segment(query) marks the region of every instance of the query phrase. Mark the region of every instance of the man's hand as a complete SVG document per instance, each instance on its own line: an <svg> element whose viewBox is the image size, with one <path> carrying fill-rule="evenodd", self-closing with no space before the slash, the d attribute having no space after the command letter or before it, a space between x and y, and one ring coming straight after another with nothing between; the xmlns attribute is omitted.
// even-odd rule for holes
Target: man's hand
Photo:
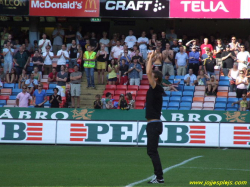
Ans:
<svg viewBox="0 0 250 187"><path fill-rule="evenodd" d="M155 51L153 51L149 53L149 58L153 58L155 55Z"/></svg>

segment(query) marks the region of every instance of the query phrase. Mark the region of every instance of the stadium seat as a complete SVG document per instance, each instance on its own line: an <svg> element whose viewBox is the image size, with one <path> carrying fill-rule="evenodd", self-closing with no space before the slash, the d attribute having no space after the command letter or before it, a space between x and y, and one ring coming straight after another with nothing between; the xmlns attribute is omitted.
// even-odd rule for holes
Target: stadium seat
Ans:
<svg viewBox="0 0 250 187"><path fill-rule="evenodd" d="M43 83L43 89L48 90L49 88L49 87L48 83L43 82L42 85Z"/></svg>
<svg viewBox="0 0 250 187"><path fill-rule="evenodd" d="M49 84L49 89L53 89L56 88L57 85L55 84Z"/></svg>
<svg viewBox="0 0 250 187"><path fill-rule="evenodd" d="M218 86L218 92L228 92L229 87L227 86Z"/></svg>
<svg viewBox="0 0 250 187"><path fill-rule="evenodd" d="M2 107L10 108L11 107L15 107L15 105L5 105Z"/></svg>
<svg viewBox="0 0 250 187"><path fill-rule="evenodd" d="M115 95L115 91L113 90L104 90L103 95L106 95L106 93L110 92L113 97ZM120 95L119 93L118 95ZM118 90L117 89L117 91L118 91ZM124 95L124 92L123 93Z"/></svg>
<svg viewBox="0 0 250 187"><path fill-rule="evenodd" d="M238 111L238 109L236 108L228 108L225 110L230 111Z"/></svg>
<svg viewBox="0 0 250 187"><path fill-rule="evenodd" d="M11 96L5 95L0 95L0 100L9 100L9 97Z"/></svg>
<svg viewBox="0 0 250 187"><path fill-rule="evenodd" d="M42 79L43 78L44 79L48 79L48 75L43 75Z"/></svg>
<svg viewBox="0 0 250 187"><path fill-rule="evenodd" d="M135 106L136 108L139 107L143 107L144 109L145 105L145 102L141 101L137 101L139 102L135 102Z"/></svg>
<svg viewBox="0 0 250 187"><path fill-rule="evenodd" d="M183 80L184 80L184 77L186 76L177 76L179 75L175 76L174 80L178 79Z"/></svg>
<svg viewBox="0 0 250 187"><path fill-rule="evenodd" d="M203 110L214 110L214 103L210 102L204 102L203 107L204 107Z"/></svg>
<svg viewBox="0 0 250 187"><path fill-rule="evenodd" d="M184 91L183 94L183 96L192 96L193 97L194 96L194 92L190 91Z"/></svg>
<svg viewBox="0 0 250 187"><path fill-rule="evenodd" d="M216 98L216 103L227 103L227 98Z"/></svg>
<svg viewBox="0 0 250 187"><path fill-rule="evenodd" d="M230 78L227 76L220 76L220 81L228 81Z"/></svg>
<svg viewBox="0 0 250 187"><path fill-rule="evenodd" d="M184 91L193 91L194 93L195 86L184 86Z"/></svg>
<svg viewBox="0 0 250 187"><path fill-rule="evenodd" d="M179 91L183 91L184 89L184 85L179 85L175 88Z"/></svg>
<svg viewBox="0 0 250 187"><path fill-rule="evenodd" d="M230 108L234 108L238 109L239 107L238 103L237 105L236 103L233 107L232 104L233 103L229 103L226 105L227 109Z"/></svg>
<svg viewBox="0 0 250 187"><path fill-rule="evenodd" d="M196 103L192 103L192 107L191 110L202 110L203 106L203 103L199 102L194 102Z"/></svg>
<svg viewBox="0 0 250 187"><path fill-rule="evenodd" d="M181 100L181 96L171 96L170 98L170 102L180 102Z"/></svg>
<svg viewBox="0 0 250 187"><path fill-rule="evenodd" d="M143 81L144 80L148 80L148 78L146 74L145 74L143 75L142 76Z"/></svg>
<svg viewBox="0 0 250 187"><path fill-rule="evenodd" d="M238 98L228 98L227 103L230 104L228 103L233 103L238 101Z"/></svg>
<svg viewBox="0 0 250 187"><path fill-rule="evenodd" d="M44 107L48 106L49 108L51 105L49 102L48 100L45 104L44 102Z"/></svg>
<svg viewBox="0 0 250 187"><path fill-rule="evenodd" d="M162 106L166 109L168 106L168 102L167 101L163 101Z"/></svg>
<svg viewBox="0 0 250 187"><path fill-rule="evenodd" d="M172 93L171 91L171 96L180 96L181 97L182 96L182 92L178 91L178 92L173 91Z"/></svg>
<svg viewBox="0 0 250 187"><path fill-rule="evenodd" d="M118 90L127 90L127 85L117 85L116 88Z"/></svg>
<svg viewBox="0 0 250 187"><path fill-rule="evenodd" d="M9 88L14 89L15 87L15 83L4 83L3 86L3 88Z"/></svg>
<svg viewBox="0 0 250 187"><path fill-rule="evenodd" d="M205 91L195 91L194 93L194 97L204 97L205 93Z"/></svg>
<svg viewBox="0 0 250 187"><path fill-rule="evenodd" d="M9 100L16 100L16 95L11 95L13 96L9 96Z"/></svg>
<svg viewBox="0 0 250 187"><path fill-rule="evenodd" d="M17 83L15 83L15 88L13 89L19 89L19 84Z"/></svg>
<svg viewBox="0 0 250 187"><path fill-rule="evenodd" d="M12 95L16 95L14 96L18 95L18 93L22 92L22 89L16 89L16 88L12 90Z"/></svg>
<svg viewBox="0 0 250 187"><path fill-rule="evenodd" d="M147 80L141 80L140 84L143 85L149 85L149 81Z"/></svg>
<svg viewBox="0 0 250 187"><path fill-rule="evenodd" d="M163 98L163 103L165 101L169 102L170 98L171 97L165 96Z"/></svg>
<svg viewBox="0 0 250 187"><path fill-rule="evenodd" d="M6 105L7 103L7 101L5 100L0 100L0 105Z"/></svg>
<svg viewBox="0 0 250 187"><path fill-rule="evenodd" d="M171 95L171 91L165 91L165 93L168 97L169 96Z"/></svg>
<svg viewBox="0 0 250 187"><path fill-rule="evenodd" d="M226 107L226 103L215 103L215 109L224 109L225 111Z"/></svg>
<svg viewBox="0 0 250 187"><path fill-rule="evenodd" d="M134 100L138 101L142 101L146 102L146 96L136 96L136 99Z"/></svg>
<svg viewBox="0 0 250 187"><path fill-rule="evenodd" d="M172 74L169 78L170 80L174 80L175 78L174 74L173 76ZM163 76L165 76L164 74Z"/></svg>
<svg viewBox="0 0 250 187"><path fill-rule="evenodd" d="M11 95L12 91L12 89L10 88L2 88L1 91L1 95Z"/></svg>
<svg viewBox="0 0 250 187"><path fill-rule="evenodd" d="M228 92L217 92L217 98L220 97L224 97L222 98L226 97L227 99L228 95Z"/></svg>
<svg viewBox="0 0 250 187"><path fill-rule="evenodd" d="M187 110L191 110L192 104L189 102L181 102L180 104L180 108L184 107L187 108L189 109Z"/></svg>
<svg viewBox="0 0 250 187"><path fill-rule="evenodd" d="M228 97L231 98L236 98L237 95L236 92L228 92Z"/></svg>
<svg viewBox="0 0 250 187"><path fill-rule="evenodd" d="M48 89L47 91L46 89L46 95L49 96L54 94L54 91L52 89Z"/></svg>
<svg viewBox="0 0 250 187"><path fill-rule="evenodd" d="M106 85L105 90L116 90L116 85Z"/></svg>
<svg viewBox="0 0 250 187"><path fill-rule="evenodd" d="M205 96L204 102L210 102L215 103L216 99L216 97L211 96L207 96L206 98Z"/></svg>
<svg viewBox="0 0 250 187"><path fill-rule="evenodd" d="M139 88L139 90L148 90L149 89L149 85L140 85Z"/></svg>
<svg viewBox="0 0 250 187"><path fill-rule="evenodd" d="M195 92L198 91L204 91L205 93L206 87L204 86L195 86Z"/></svg>
<svg viewBox="0 0 250 187"><path fill-rule="evenodd" d="M142 96L144 96L142 95L146 96L147 92L146 90L140 90L138 91L137 92L137 96L140 96L138 95Z"/></svg>
<svg viewBox="0 0 250 187"><path fill-rule="evenodd" d="M15 107L16 103L16 100L7 100L7 105L14 105Z"/></svg>
<svg viewBox="0 0 250 187"><path fill-rule="evenodd" d="M44 83L48 83L48 79L41 79L41 81L39 82Z"/></svg>
<svg viewBox="0 0 250 187"><path fill-rule="evenodd" d="M128 90L127 89L126 94L129 93L133 94L132 95L132 96L136 96L137 95L137 91L135 90Z"/></svg>
<svg viewBox="0 0 250 187"><path fill-rule="evenodd" d="M174 84L184 85L184 83L185 85L184 80L174 80L173 83Z"/></svg>
<svg viewBox="0 0 250 187"><path fill-rule="evenodd" d="M219 86L229 86L230 84L230 82L228 81L219 81Z"/></svg>
<svg viewBox="0 0 250 187"><path fill-rule="evenodd" d="M193 103L198 103L196 102L200 103L203 103L204 101L204 97L194 97L193 99Z"/></svg>
<svg viewBox="0 0 250 187"><path fill-rule="evenodd" d="M167 109L170 110L178 110L179 109L179 105L181 105L177 102L170 102L168 105Z"/></svg>
<svg viewBox="0 0 250 187"><path fill-rule="evenodd" d="M131 90L136 90L136 92L139 88L139 86L135 85L128 85L128 88L126 89Z"/></svg>
<svg viewBox="0 0 250 187"><path fill-rule="evenodd" d="M182 97L181 101L183 102L187 102L192 103L193 101L193 97L187 96L183 96L185 97Z"/></svg>

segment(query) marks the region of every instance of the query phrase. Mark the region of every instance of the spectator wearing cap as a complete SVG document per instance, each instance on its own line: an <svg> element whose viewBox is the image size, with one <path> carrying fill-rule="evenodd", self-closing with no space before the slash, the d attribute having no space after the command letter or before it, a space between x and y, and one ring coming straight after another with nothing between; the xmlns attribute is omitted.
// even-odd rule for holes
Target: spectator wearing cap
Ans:
<svg viewBox="0 0 250 187"><path fill-rule="evenodd" d="M245 51L245 46L243 45L240 46L240 51L237 55L238 69L241 70L245 67L247 67L248 59L250 56L249 52L247 51Z"/></svg>
<svg viewBox="0 0 250 187"><path fill-rule="evenodd" d="M189 54L189 68L192 69L193 69L193 72L197 77L199 68L199 63L200 53L197 51L195 46L192 46L192 50Z"/></svg>
<svg viewBox="0 0 250 187"><path fill-rule="evenodd" d="M47 36L44 32L42 35L42 39L39 40L38 45L40 49L41 47L41 49L44 54L47 50L46 49L47 46L51 46L51 42L48 38L47 40Z"/></svg>
<svg viewBox="0 0 250 187"><path fill-rule="evenodd" d="M62 26L59 22L57 25L57 28L53 31L52 36L54 40L53 45L53 53L56 54L57 54L58 51L61 50L63 42L63 39L65 34L63 28L62 30Z"/></svg>
<svg viewBox="0 0 250 187"><path fill-rule="evenodd" d="M174 40L177 39L177 34L176 36L174 28L170 28L170 33L167 34L166 37L169 41L170 45L172 45Z"/></svg>
<svg viewBox="0 0 250 187"><path fill-rule="evenodd" d="M170 44L168 43L166 43L166 51L165 49L162 53L163 61L163 65L162 72L164 76L167 72L170 75L174 75L174 68L173 64L174 56L174 51L170 49Z"/></svg>
<svg viewBox="0 0 250 187"><path fill-rule="evenodd" d="M247 94L248 79L247 78L242 70L240 70L239 75L236 80L236 84L237 88L236 92L237 94L237 98L241 98L243 94Z"/></svg>
<svg viewBox="0 0 250 187"><path fill-rule="evenodd" d="M233 68L230 69L228 75L228 76L230 79L230 92L234 92L236 89L236 80L239 74L238 65L239 64L235 63L233 64ZM234 51L230 51L233 52L234 54Z"/></svg>
<svg viewBox="0 0 250 187"><path fill-rule="evenodd" d="M185 53L186 51L186 47L187 46L183 45L183 42L181 38L180 40L179 38L178 43L179 46L183 46L184 48Z"/></svg>
<svg viewBox="0 0 250 187"><path fill-rule="evenodd" d="M184 50L183 46L180 46L180 52L177 53L175 57L175 63L177 71L177 75L182 75L182 76L186 75L186 69L188 65L188 57L187 53L184 52Z"/></svg>
<svg viewBox="0 0 250 187"><path fill-rule="evenodd" d="M226 45L226 51L223 51L221 55L222 59L223 67L223 72L224 76L227 76L229 72L230 69L233 68L234 63L236 59L236 55L235 55L234 51L230 51L230 45ZM237 65L238 67L238 64Z"/></svg>
<svg viewBox="0 0 250 187"><path fill-rule="evenodd" d="M185 82L187 86L195 86L196 82L197 84L197 79L196 75L193 74L193 69L189 69L189 73L185 75L184 79L184 83Z"/></svg>
<svg viewBox="0 0 250 187"><path fill-rule="evenodd" d="M212 51L211 53L210 51L208 54L208 58L206 60L205 58L204 65L205 74L208 74L211 78L211 75L215 75L214 70L215 65L216 67L216 61L213 57Z"/></svg>
<svg viewBox="0 0 250 187"><path fill-rule="evenodd" d="M201 53L200 52L200 48L197 44L197 39L192 39L194 40L190 40L190 41L186 43L186 47L188 47L190 53L191 52L193 51L192 48L195 47L197 52Z"/></svg>
<svg viewBox="0 0 250 187"><path fill-rule="evenodd" d="M111 93L109 92L106 93L106 98L102 98L101 102L102 100L102 109L106 109L107 102L105 101L110 101L112 97Z"/></svg>
<svg viewBox="0 0 250 187"><path fill-rule="evenodd" d="M221 66L220 67L222 66L222 52L225 51L225 47L223 43L222 45L222 41L221 39L217 39L217 45L215 47L214 51L214 55L216 55L216 62L217 66Z"/></svg>
<svg viewBox="0 0 250 187"><path fill-rule="evenodd" d="M209 52L213 52L213 46L212 45L207 42L209 42L208 38L204 38L204 42L201 46L200 49L201 47L201 54L205 54L206 52L206 48L209 48Z"/></svg>
<svg viewBox="0 0 250 187"><path fill-rule="evenodd" d="M215 78L215 75L211 75L211 77L209 81L207 81L207 95L216 95L216 93L218 86L218 82Z"/></svg>

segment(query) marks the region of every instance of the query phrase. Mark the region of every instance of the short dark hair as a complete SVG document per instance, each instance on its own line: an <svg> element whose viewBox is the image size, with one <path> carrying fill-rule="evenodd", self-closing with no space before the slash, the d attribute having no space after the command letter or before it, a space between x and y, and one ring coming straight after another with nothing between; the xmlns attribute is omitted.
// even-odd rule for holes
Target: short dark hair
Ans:
<svg viewBox="0 0 250 187"><path fill-rule="evenodd" d="M53 88L53 92L54 90L58 90L56 91L59 92L59 89L57 88Z"/></svg>
<svg viewBox="0 0 250 187"><path fill-rule="evenodd" d="M106 93L106 97L108 97L112 94L109 92L108 92Z"/></svg>
<svg viewBox="0 0 250 187"><path fill-rule="evenodd" d="M78 65L74 65L74 67L77 66L78 68Z"/></svg>
<svg viewBox="0 0 250 187"><path fill-rule="evenodd" d="M54 66L52 69L53 71L53 69L57 70Z"/></svg>
<svg viewBox="0 0 250 187"><path fill-rule="evenodd" d="M159 79L157 80L157 84L161 84L162 82L162 76L163 78L162 72L158 71L153 71L154 77L155 78Z"/></svg>

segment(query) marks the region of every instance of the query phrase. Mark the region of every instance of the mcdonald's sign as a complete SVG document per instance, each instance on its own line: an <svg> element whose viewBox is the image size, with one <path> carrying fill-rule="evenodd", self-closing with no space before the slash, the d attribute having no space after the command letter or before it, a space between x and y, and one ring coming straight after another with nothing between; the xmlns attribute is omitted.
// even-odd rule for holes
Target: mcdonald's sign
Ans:
<svg viewBox="0 0 250 187"><path fill-rule="evenodd" d="M30 11L30 15L33 16L54 16L73 17L99 17L99 0L62 0L59 2L56 0L31 0L29 5Z"/></svg>

